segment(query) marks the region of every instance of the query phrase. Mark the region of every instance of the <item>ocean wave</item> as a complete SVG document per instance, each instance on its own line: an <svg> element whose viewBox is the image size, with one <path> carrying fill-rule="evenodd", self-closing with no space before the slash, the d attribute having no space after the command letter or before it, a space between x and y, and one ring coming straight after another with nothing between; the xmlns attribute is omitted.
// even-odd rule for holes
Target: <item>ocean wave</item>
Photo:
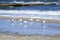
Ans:
<svg viewBox="0 0 60 40"><path fill-rule="evenodd" d="M60 15L60 11L45 11L33 10L0 10L0 14L2 13L6 13L10 14L8 13L13 14L38 14L49 15Z"/></svg>

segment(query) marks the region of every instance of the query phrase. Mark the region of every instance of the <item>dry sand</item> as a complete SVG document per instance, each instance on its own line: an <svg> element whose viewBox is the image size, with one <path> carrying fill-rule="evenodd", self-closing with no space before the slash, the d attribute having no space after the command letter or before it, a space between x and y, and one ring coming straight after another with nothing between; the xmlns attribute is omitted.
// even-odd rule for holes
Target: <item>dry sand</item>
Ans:
<svg viewBox="0 0 60 40"><path fill-rule="evenodd" d="M45 36L23 36L13 35L15 36L3 34L1 35L0 36L0 40L60 40L60 36L56 36L56 35L51 37Z"/></svg>

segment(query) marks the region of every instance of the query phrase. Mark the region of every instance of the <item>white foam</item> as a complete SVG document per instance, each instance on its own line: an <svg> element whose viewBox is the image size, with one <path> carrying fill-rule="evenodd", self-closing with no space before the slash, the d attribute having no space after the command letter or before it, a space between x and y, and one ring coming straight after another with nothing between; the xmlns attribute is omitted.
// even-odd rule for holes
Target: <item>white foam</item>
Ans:
<svg viewBox="0 0 60 40"><path fill-rule="evenodd" d="M42 19L55 19L55 20L60 20L59 18L56 18L56 17L44 17L44 16L38 16L38 15L44 15L47 16L47 15L51 15L51 16L57 16L57 15L60 15L60 11L39 11L39 10L0 10L0 14L7 13L7 14L14 14L14 15L6 15L6 14L3 15L0 15L0 16L6 16L6 17L23 17L23 18L42 18ZM21 15L19 16L15 14L29 14L29 16L23 15L23 16ZM31 16L30 14L34 15L34 16ZM37 16L35 16L37 14L38 14ZM35 15L34 14L35 14Z"/></svg>
<svg viewBox="0 0 60 40"><path fill-rule="evenodd" d="M8 2L10 3L14 3L21 4L19 3L24 4L36 4L43 3L45 2L36 1L32 2L34 1L29 2L19 1L14 1L12 2Z"/></svg>
<svg viewBox="0 0 60 40"><path fill-rule="evenodd" d="M0 10L0 14L3 13L14 14L35 14L46 15L60 15L60 11L45 11L33 10Z"/></svg>

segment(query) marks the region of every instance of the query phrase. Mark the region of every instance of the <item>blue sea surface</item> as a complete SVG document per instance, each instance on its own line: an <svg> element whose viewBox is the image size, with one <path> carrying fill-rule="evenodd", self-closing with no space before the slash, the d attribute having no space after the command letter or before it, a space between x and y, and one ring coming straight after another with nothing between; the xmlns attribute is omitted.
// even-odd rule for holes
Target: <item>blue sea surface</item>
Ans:
<svg viewBox="0 0 60 40"><path fill-rule="evenodd" d="M47 35L52 36L53 35L60 34L60 23L46 23L44 24L41 22L29 21L26 22L28 23L24 23L24 21L14 20L14 22L10 21L12 20L10 19L11 20L7 19L2 20L4 19L0 19L0 28L2 31L3 32L7 32L12 34L17 33L23 35ZM48 5L44 6L28 6L14 7L9 7L11 6L7 7L0 7L0 10L33 10L44 11L48 12L46 11L60 11L60 6L53 5L47 6ZM10 13L6 14L7 13L3 14L5 13L0 13L0 15L12 15L13 16L15 14L8 14ZM52 18L59 18L60 20L60 15L54 15L56 16L52 16ZM50 15L41 15L44 17L48 17ZM42 16L40 15L39 15L40 17ZM18 15L21 16L23 15ZM16 16L18 16L17 14ZM30 23L32 22L32 24ZM45 25L45 29L44 27ZM51 14L52 14L52 13L51 12ZM25 14L25 16L26 16L26 15Z"/></svg>
<svg viewBox="0 0 60 40"><path fill-rule="evenodd" d="M4 7L0 7L1 10L34 10L45 11L60 11L60 5L45 5L41 6L20 6L16 7L10 6L4 6L6 7L2 6Z"/></svg>
<svg viewBox="0 0 60 40"><path fill-rule="evenodd" d="M12 34L17 33L21 35L46 35L50 36L58 34L60 34L60 23L45 23L45 24L41 22L28 21L26 22L28 23L24 23L24 21L20 21L16 20L13 22L10 20L4 19L5 20L0 19L0 27L2 31L3 32L7 32ZM45 25L45 29L44 27ZM13 26L12 24L13 23ZM32 23L32 24L31 25L31 23Z"/></svg>
<svg viewBox="0 0 60 40"><path fill-rule="evenodd" d="M60 0L1 0L0 1L0 3L5 2L7 3L16 1L17 2L22 2L20 1L27 2L32 2L33 1L33 2L37 1L46 2L56 2Z"/></svg>

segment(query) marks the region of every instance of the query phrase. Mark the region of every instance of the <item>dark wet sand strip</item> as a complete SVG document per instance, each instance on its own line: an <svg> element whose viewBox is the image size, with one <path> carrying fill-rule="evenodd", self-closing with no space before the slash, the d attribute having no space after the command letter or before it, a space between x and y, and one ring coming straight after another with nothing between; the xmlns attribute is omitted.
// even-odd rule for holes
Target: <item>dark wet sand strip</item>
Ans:
<svg viewBox="0 0 60 40"><path fill-rule="evenodd" d="M57 4L53 2L49 3L51 2L43 3L45 2L41 3L24 3L20 4L22 3L18 4L17 3L9 4L0 4L0 6L36 6L47 5L55 5Z"/></svg>
<svg viewBox="0 0 60 40"><path fill-rule="evenodd" d="M0 16L0 19L10 19L11 20L12 19L17 20L21 19L25 21L30 21L30 19L34 19L31 21L40 22L46 21L46 23L60 23L60 20L49 19L37 18L29 18L17 17L11 17L7 16L9 17L5 16ZM40 21L35 21L38 20Z"/></svg>

